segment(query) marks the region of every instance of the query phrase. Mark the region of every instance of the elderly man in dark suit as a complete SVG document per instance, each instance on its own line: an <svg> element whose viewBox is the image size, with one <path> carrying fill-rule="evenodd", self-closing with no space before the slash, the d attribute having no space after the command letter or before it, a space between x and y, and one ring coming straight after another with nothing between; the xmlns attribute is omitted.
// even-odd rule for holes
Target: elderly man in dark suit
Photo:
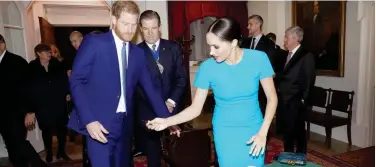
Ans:
<svg viewBox="0 0 376 167"><path fill-rule="evenodd" d="M160 38L161 32L161 23L159 14L157 12L150 10L146 10L141 14L139 22L144 39L138 46L144 49L148 62L148 66L149 66L153 84L162 89L164 99L170 113L174 114L178 112L178 107L181 102L181 98L188 81L186 69L184 65L180 47L176 42L171 41ZM146 154L148 161L148 167L160 167L162 154L160 139L162 133L148 130L145 125L145 120L150 120L155 119L156 115L141 88L136 93L136 121L135 119L136 126L135 135L136 149Z"/></svg>
<svg viewBox="0 0 376 167"><path fill-rule="evenodd" d="M300 44L303 39L303 31L300 27L296 26L295 27L291 27L286 30L284 40L284 44L288 51L285 55L285 65L284 70L276 74L276 82L279 98L279 109L277 113L277 122L280 122L283 127L284 149L285 152L294 152L294 142L296 141L297 148L296 152L301 153L306 153L307 147L305 128L305 107L309 102L309 94L314 85L316 76L315 63L315 56L309 52Z"/></svg>

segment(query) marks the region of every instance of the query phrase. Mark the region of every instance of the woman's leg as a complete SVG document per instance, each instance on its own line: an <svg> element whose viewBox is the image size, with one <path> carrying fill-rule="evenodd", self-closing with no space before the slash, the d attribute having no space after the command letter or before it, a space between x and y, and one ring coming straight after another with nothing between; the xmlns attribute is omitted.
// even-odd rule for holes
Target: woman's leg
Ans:
<svg viewBox="0 0 376 167"><path fill-rule="evenodd" d="M67 129L66 125L66 121L61 121L63 122L57 122L56 127L57 135L58 145L58 149L57 156L55 156L59 159L62 158L64 160L71 160L66 154L65 150L66 144ZM60 119L63 120L64 118Z"/></svg>
<svg viewBox="0 0 376 167"><path fill-rule="evenodd" d="M51 162L53 158L52 151L52 128L48 128L46 127L42 129L42 134L43 142L45 147L46 153L46 162Z"/></svg>

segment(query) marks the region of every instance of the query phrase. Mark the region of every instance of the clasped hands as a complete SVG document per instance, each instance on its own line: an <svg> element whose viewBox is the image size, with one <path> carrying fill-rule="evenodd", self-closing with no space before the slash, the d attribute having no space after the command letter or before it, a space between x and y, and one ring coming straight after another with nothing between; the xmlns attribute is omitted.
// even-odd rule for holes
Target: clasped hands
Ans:
<svg viewBox="0 0 376 167"><path fill-rule="evenodd" d="M174 126L169 125L167 119L165 118L156 118L154 119L146 122L146 127L149 129L157 131L161 131L167 128L170 130L170 135L175 134L179 137L180 137L180 133L181 129L176 125L172 125Z"/></svg>

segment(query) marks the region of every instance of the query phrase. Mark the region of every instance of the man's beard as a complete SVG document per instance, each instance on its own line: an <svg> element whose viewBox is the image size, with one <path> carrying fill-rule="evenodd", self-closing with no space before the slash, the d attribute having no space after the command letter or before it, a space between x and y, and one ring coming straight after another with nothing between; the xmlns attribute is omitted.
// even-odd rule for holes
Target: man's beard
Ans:
<svg viewBox="0 0 376 167"><path fill-rule="evenodd" d="M131 34L132 33L121 33L115 25L114 29L115 33L122 41L127 42L131 41L135 33ZM129 39L125 39L123 35L123 34L129 36L130 38Z"/></svg>

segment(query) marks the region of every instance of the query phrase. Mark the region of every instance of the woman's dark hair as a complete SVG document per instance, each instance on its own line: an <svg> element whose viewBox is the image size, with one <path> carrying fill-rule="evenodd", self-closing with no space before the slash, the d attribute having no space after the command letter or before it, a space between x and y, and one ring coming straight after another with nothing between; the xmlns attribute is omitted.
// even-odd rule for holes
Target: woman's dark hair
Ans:
<svg viewBox="0 0 376 167"><path fill-rule="evenodd" d="M39 57L38 54L39 53L46 51L51 51L51 49L49 45L43 44L38 44L34 49L34 50L36 57Z"/></svg>
<svg viewBox="0 0 376 167"><path fill-rule="evenodd" d="M238 22L231 18L227 18L223 17L225 18L220 18L213 22L208 29L208 32L210 32L222 39L222 40L226 41L231 42L235 39L236 39L240 42L238 43L242 42L240 41L242 37L240 25Z"/></svg>

